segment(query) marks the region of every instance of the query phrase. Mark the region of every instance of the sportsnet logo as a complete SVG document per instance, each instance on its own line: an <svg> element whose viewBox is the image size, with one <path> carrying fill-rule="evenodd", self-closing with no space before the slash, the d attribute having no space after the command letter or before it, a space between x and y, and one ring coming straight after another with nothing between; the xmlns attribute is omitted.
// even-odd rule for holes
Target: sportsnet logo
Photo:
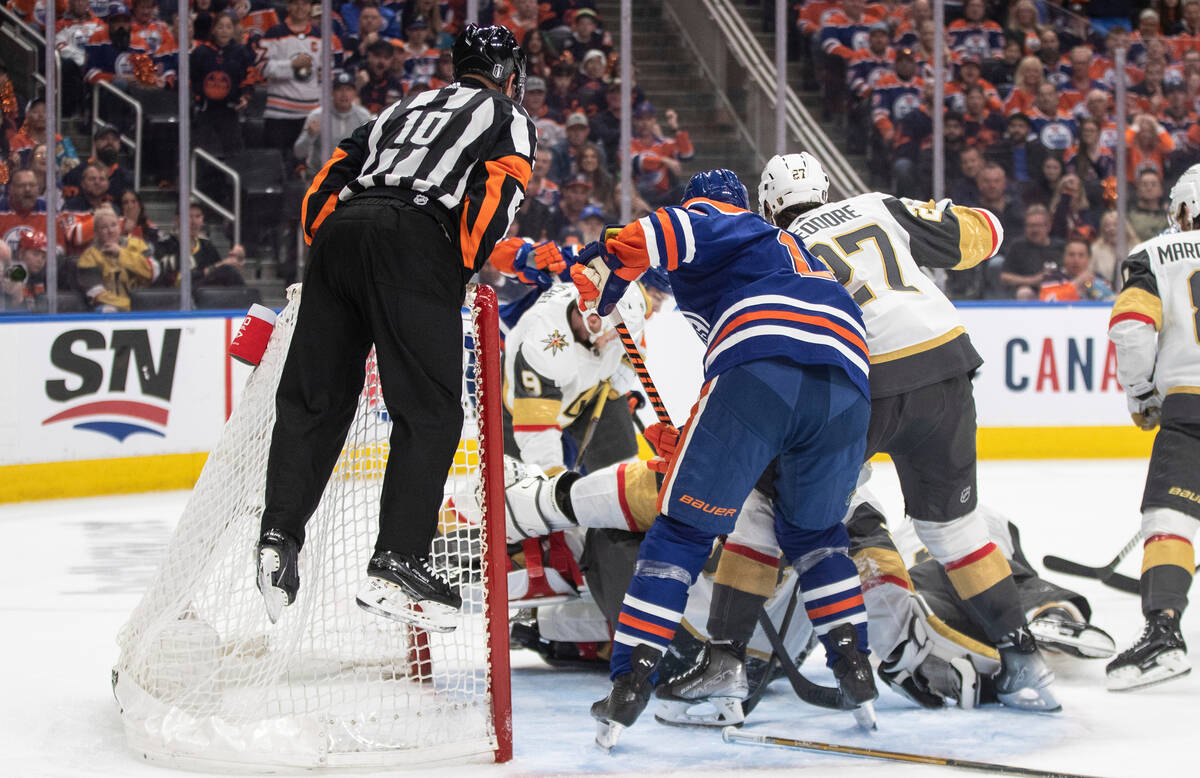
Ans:
<svg viewBox="0 0 1200 778"><path fill-rule="evenodd" d="M112 331L110 341L99 330L77 329L62 333L53 342L50 353L52 366L68 374L66 378L53 378L45 382L45 394L52 401L71 405L42 420L41 426L69 423L75 429L99 433L121 442L138 433L165 438L181 333L181 329L167 329L162 332L161 346L156 357L151 346L149 333L146 329ZM128 378L132 361L137 383L131 385Z"/></svg>

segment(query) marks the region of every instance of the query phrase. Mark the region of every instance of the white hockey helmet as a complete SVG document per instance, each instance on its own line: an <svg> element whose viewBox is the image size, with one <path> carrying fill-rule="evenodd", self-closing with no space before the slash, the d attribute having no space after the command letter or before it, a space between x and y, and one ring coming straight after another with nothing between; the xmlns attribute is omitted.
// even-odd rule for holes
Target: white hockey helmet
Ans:
<svg viewBox="0 0 1200 778"><path fill-rule="evenodd" d="M773 216L791 206L801 204L821 205L828 201L829 179L820 162L807 151L793 154L775 155L768 161L762 172L758 189L760 215L773 224Z"/></svg>
<svg viewBox="0 0 1200 778"><path fill-rule="evenodd" d="M1169 198L1169 217L1172 224L1176 224L1185 230L1190 229L1194 220L1200 218L1200 164L1196 164L1187 169L1180 177L1170 191ZM1186 205L1188 222L1182 224L1178 222L1180 211Z"/></svg>

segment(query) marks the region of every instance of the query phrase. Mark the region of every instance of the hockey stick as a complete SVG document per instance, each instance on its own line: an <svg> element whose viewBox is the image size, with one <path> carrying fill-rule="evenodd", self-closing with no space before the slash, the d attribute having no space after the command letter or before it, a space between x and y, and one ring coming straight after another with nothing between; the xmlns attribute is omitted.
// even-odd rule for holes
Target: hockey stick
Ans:
<svg viewBox="0 0 1200 778"><path fill-rule="evenodd" d="M614 308L610 316L613 321L619 338L642 386L645 390L656 415L660 422L673 426L665 405L654 384L644 360L630 332L620 316L619 312Z"/></svg>
<svg viewBox="0 0 1200 778"><path fill-rule="evenodd" d="M836 710L851 710L855 707L843 705L840 690L834 687L825 687L811 681L802 674L788 653L782 639L767 616L765 610L760 609L758 616L759 624L773 649L772 658L777 659L797 696L806 703L819 707ZM799 585L797 580L797 591Z"/></svg>
<svg viewBox="0 0 1200 778"><path fill-rule="evenodd" d="M1095 778L1086 775L1056 771L1047 771L979 761L924 755L786 738L769 735L748 733L730 725L721 730L724 742L771 746L885 760L980 771L1002 775L1030 776L1036 778Z"/></svg>
<svg viewBox="0 0 1200 778"><path fill-rule="evenodd" d="M582 465L583 456L594 436L595 431L605 408L611 383L609 379L605 379L598 386L598 393L593 403L591 415L586 431L575 456L576 465Z"/></svg>
<svg viewBox="0 0 1200 778"><path fill-rule="evenodd" d="M1044 556L1043 563L1047 569L1057 572L1083 577L1094 578L1104 582L1114 574L1116 568L1126 556L1138 546L1142 539L1142 534L1139 530L1108 564L1100 567L1091 567L1052 555Z"/></svg>
<svg viewBox="0 0 1200 778"><path fill-rule="evenodd" d="M754 709L764 694L770 682L775 669L779 662L779 653L772 643L772 653L768 661L762 680L751 693L742 703L743 712L746 716ZM782 644L782 636L787 635L791 620L798 600L799 586L797 581L793 588L781 625L778 637ZM760 611L759 619L766 616L765 608Z"/></svg>

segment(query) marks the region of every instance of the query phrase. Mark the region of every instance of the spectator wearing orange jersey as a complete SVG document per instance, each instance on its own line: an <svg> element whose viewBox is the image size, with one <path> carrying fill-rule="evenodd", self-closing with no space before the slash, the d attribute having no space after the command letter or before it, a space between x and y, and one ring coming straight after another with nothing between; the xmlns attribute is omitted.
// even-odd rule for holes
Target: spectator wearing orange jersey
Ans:
<svg viewBox="0 0 1200 778"><path fill-rule="evenodd" d="M845 111L846 99L846 78L847 66L853 55L854 49L866 47L871 24L881 20L865 13L865 0L844 0L842 10L835 10L826 17L820 33L820 45L824 55L824 99L822 105L824 118L842 117Z"/></svg>
<svg viewBox="0 0 1200 778"><path fill-rule="evenodd" d="M1138 114L1126 131L1127 161L1125 173L1127 181L1134 182L1146 168L1154 170L1160 180L1164 177L1165 161L1167 155L1175 149L1175 144L1170 135L1153 116L1146 114Z"/></svg>
<svg viewBox="0 0 1200 778"><path fill-rule="evenodd" d="M1089 46L1076 46L1069 51L1064 64L1060 66L1060 71L1067 77L1060 87L1059 108L1064 111L1072 112L1085 101L1091 91L1104 88L1103 84L1091 77L1090 68L1093 52Z"/></svg>
<svg viewBox="0 0 1200 778"><path fill-rule="evenodd" d="M1172 138L1175 144L1176 149L1181 149L1186 145L1188 133L1197 123L1200 119L1196 112L1192 110L1188 100L1187 89L1181 84L1169 84L1164 88L1165 104L1158 116L1159 122Z"/></svg>
<svg viewBox="0 0 1200 778"><path fill-rule="evenodd" d="M436 74L440 51L431 46L431 33L428 23L421 17L405 25L405 39L400 67L401 71L401 79L407 95L414 84L429 85Z"/></svg>
<svg viewBox="0 0 1200 778"><path fill-rule="evenodd" d="M999 24L986 18L986 8L984 0L966 0L963 6L963 17L950 23L948 29L951 48L964 55L971 55L981 58L999 58L1003 48L1003 30Z"/></svg>
<svg viewBox="0 0 1200 778"><path fill-rule="evenodd" d="M978 86L984 95L987 110L1001 112L1004 106L994 85L981 77L981 59L976 55L968 54L963 56L957 70L957 78L946 83L944 92L947 108L966 114L966 93L971 86Z"/></svg>
<svg viewBox="0 0 1200 778"><path fill-rule="evenodd" d="M1182 59L1185 52L1200 49L1200 0L1182 0L1182 12L1181 29L1179 33L1170 37L1173 45L1175 59Z"/></svg>
<svg viewBox="0 0 1200 778"><path fill-rule="evenodd" d="M1008 18L1006 28L1008 35L1019 41L1024 55L1031 55L1037 51L1040 46L1040 37L1043 27L1038 21L1038 12L1033 0L1019 0L1009 8Z"/></svg>
<svg viewBox="0 0 1200 778"><path fill-rule="evenodd" d="M944 32L939 35L938 31L932 20L927 20L920 23L918 31L918 42L913 51L919 75L926 80L932 79L934 71L933 66L935 54L935 47L940 43L943 48L943 58L944 66L952 72L962 62L962 55L958 52L954 51L948 46L946 36Z"/></svg>
<svg viewBox="0 0 1200 778"><path fill-rule="evenodd" d="M850 153L863 153L867 145L870 125L871 93L874 83L892 69L896 54L888 47L889 31L887 23L879 20L871 25L867 46L854 51L847 67L847 78L850 95L846 141L846 150Z"/></svg>
<svg viewBox="0 0 1200 778"><path fill-rule="evenodd" d="M1093 79L1099 81L1110 91L1114 90L1117 82L1117 73L1115 61L1115 51L1128 47L1129 37L1128 31L1122 27L1113 27L1105 37L1105 53L1094 57L1091 65L1090 72ZM1131 87L1140 82L1143 77L1143 73L1137 66L1127 62L1124 75L1126 86Z"/></svg>
<svg viewBox="0 0 1200 778"><path fill-rule="evenodd" d="M155 19L156 7L155 0L132 0L132 29L135 34L140 34L150 47L149 53L155 58L178 52L178 47L170 27L166 22Z"/></svg>
<svg viewBox="0 0 1200 778"><path fill-rule="evenodd" d="M18 153L44 142L46 135L46 104L43 98L37 96L27 105L25 120L20 130L9 138L9 153ZM55 161L61 174L68 172L81 163L71 139L56 133Z"/></svg>
<svg viewBox="0 0 1200 778"><path fill-rule="evenodd" d="M1016 71L1014 88L1005 102L1003 108L1005 114L1010 116L1015 113L1027 113L1034 107L1038 88L1043 83L1043 65L1035 56L1026 56L1020 62Z"/></svg>
<svg viewBox="0 0 1200 778"><path fill-rule="evenodd" d="M542 24L553 19L555 15L548 4L542 5L536 0L510 0L507 4L496 10L493 24L506 27L512 31L516 40L523 41L528 32L539 29Z"/></svg>
<svg viewBox="0 0 1200 778"><path fill-rule="evenodd" d="M664 115L667 130L674 136L668 140L660 134L654 106L646 101L635 107L633 117L634 131L630 151L633 161L634 182L639 195L652 207L678 203L681 195L679 180L683 172L682 162L690 160L695 153L687 131L679 128L677 115L674 110L667 110Z"/></svg>
<svg viewBox="0 0 1200 778"><path fill-rule="evenodd" d="M893 36L894 46L898 48L906 48L913 49L917 47L919 38L918 31L921 23L932 18L932 10L929 0L914 0L911 6L906 20L895 27Z"/></svg>
<svg viewBox="0 0 1200 778"><path fill-rule="evenodd" d="M272 7L252 11L250 0L235 0L230 6L240 20L240 27L244 37L243 42L255 47L266 31L282 23L277 11Z"/></svg>
<svg viewBox="0 0 1200 778"><path fill-rule="evenodd" d="M1112 108L1110 95L1105 90L1097 89L1089 93L1084 103L1076 107L1075 113L1081 118L1091 118L1097 122L1101 132L1100 145L1115 149L1118 142L1118 137Z"/></svg>

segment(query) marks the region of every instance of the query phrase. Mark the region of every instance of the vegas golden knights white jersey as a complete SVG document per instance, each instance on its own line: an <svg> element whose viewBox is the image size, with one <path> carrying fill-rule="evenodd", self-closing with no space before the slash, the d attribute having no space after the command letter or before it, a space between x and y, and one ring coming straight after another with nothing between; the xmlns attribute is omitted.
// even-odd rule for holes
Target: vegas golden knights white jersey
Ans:
<svg viewBox="0 0 1200 778"><path fill-rule="evenodd" d="M1109 328L1111 337L1117 347L1118 377L1124 387L1152 382L1160 395L1185 394L1200 395L1200 231L1163 233L1134 247L1123 266L1125 285L1114 306Z"/></svg>
<svg viewBox="0 0 1200 778"><path fill-rule="evenodd" d="M970 268L996 254L1003 234L996 217L988 211L949 203L919 202L878 193L867 193L805 212L788 227L789 232L801 238L808 249L827 264L862 309L870 354L872 398L892 396L935 383L977 368L983 362L972 345L957 310L919 266L960 270Z"/></svg>
<svg viewBox="0 0 1200 778"><path fill-rule="evenodd" d="M520 450L508 453L544 469L564 466L560 432L590 407L603 381L610 380L618 393L636 387L636 378L625 360L625 353L618 339L614 338L600 351L576 340L570 324L569 309L578 304L578 293L573 284L555 284L538 298L537 302L524 313L505 339L504 384L505 405L512 417L514 438ZM648 307L640 285L632 285L629 298L640 305L640 316L623 311L628 323L636 319L639 325Z"/></svg>

